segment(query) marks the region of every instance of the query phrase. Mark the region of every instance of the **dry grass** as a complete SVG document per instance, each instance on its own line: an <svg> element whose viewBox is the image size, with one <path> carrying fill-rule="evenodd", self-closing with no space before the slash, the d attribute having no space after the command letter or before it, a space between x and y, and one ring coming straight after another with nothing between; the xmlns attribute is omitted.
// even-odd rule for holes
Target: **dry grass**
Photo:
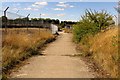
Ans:
<svg viewBox="0 0 120 80"><path fill-rule="evenodd" d="M64 32L67 33L72 33L72 29L66 29L65 27Z"/></svg>
<svg viewBox="0 0 120 80"><path fill-rule="evenodd" d="M107 31L103 32L101 32L97 34L93 37L94 36L90 36L85 39L84 39L82 43L84 42L84 45L81 46L81 43L79 48L82 49L83 53L84 51L86 56L90 56L100 65L101 65L104 70L111 74L112 77L117 77L119 76L118 71L118 61L120 57L118 54L118 40L119 40L118 38L120 35L118 37L118 27L115 27Z"/></svg>
<svg viewBox="0 0 120 80"><path fill-rule="evenodd" d="M39 50L37 49L41 48L41 47L46 41L54 38L54 37L49 30L43 29L42 28L39 33L39 30L40 29L29 29L28 33L26 30L27 29L9 29L7 34L6 35L3 31L2 40L2 52L3 70L8 70L9 68L13 68L11 67L15 65L13 64L19 63L19 61L23 60L29 57L29 56L39 54Z"/></svg>
<svg viewBox="0 0 120 80"><path fill-rule="evenodd" d="M91 48L89 49L93 52L93 56L96 61L100 64L101 64L101 65L105 71L106 70L109 74L110 73L112 77L117 77L118 75L118 61L119 57L118 52L118 28L114 28L109 30L105 32L103 32L98 34L90 40Z"/></svg>

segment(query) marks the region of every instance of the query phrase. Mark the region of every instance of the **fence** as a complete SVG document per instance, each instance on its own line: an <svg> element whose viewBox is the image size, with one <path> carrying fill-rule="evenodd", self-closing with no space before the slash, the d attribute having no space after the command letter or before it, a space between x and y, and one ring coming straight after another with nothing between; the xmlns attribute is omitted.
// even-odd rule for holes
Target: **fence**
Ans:
<svg viewBox="0 0 120 80"><path fill-rule="evenodd" d="M5 27L5 24L7 24L7 28L13 28L14 27L15 28L35 27L35 28L50 28L50 23L49 22L46 22L44 20L41 19L41 20L37 20L36 22L35 20L31 20L29 18L21 15L18 15L17 13L12 13L12 12L6 12L7 23L6 22L5 16L3 16L4 13L4 11L1 11L2 12L2 15L1 18L2 18L2 26L4 28ZM1 15L1 14L0 15Z"/></svg>

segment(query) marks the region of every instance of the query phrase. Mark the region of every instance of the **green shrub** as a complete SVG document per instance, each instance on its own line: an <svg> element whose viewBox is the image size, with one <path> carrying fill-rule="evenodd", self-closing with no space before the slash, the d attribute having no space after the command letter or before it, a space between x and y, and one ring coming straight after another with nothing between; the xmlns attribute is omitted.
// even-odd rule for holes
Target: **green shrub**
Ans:
<svg viewBox="0 0 120 80"><path fill-rule="evenodd" d="M114 24L114 21L112 20L112 16L107 13L108 12L101 10L103 11L97 12L99 11L94 11L94 12L90 9L91 10L87 10L85 11L85 15L81 16L83 18L75 25L74 26L73 32L74 34L74 38L76 42L80 42L82 38L86 36L87 35L94 35L100 31L103 30L105 30L109 25Z"/></svg>
<svg viewBox="0 0 120 80"><path fill-rule="evenodd" d="M81 39L87 35L93 34L91 35L93 35L99 31L98 27L94 24L89 22L81 22L76 25L74 25L73 34L74 32L74 37L78 43L79 42L80 42Z"/></svg>

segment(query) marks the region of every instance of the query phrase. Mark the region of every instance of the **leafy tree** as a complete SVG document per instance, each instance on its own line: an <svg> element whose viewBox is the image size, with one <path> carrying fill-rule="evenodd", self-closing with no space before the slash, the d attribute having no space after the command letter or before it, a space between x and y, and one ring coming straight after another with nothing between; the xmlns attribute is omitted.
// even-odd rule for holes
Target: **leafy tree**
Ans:
<svg viewBox="0 0 120 80"><path fill-rule="evenodd" d="M31 21L38 21L38 19L36 18L31 18Z"/></svg>
<svg viewBox="0 0 120 80"><path fill-rule="evenodd" d="M113 24L112 16L105 11L103 10L99 12L94 10L93 12L90 8L90 10L86 10L84 15L80 17L82 17L82 21L81 19L80 22L75 25L74 26L74 31L73 29L74 35L74 37L77 41L78 42L84 37L87 35L91 35L92 34L93 35L100 31L104 29L104 30L112 24Z"/></svg>
<svg viewBox="0 0 120 80"><path fill-rule="evenodd" d="M112 16L113 15L110 15L107 13L108 12L103 10L100 12L94 10L94 12L90 9L91 10L86 10L85 14L86 15L82 16L82 20L86 22L86 20L94 24L96 24L97 28L98 26L100 30L104 29L113 23Z"/></svg>

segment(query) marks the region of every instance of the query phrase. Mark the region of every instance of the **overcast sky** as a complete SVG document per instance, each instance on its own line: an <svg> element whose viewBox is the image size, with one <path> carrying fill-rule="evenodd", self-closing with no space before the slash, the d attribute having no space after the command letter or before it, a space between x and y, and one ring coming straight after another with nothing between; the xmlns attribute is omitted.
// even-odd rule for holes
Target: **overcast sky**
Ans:
<svg viewBox="0 0 120 80"><path fill-rule="evenodd" d="M20 15L25 16L27 16L27 14L30 14L30 17L33 18L38 17L36 18L40 17L40 13L41 15L41 17L44 18L50 18L62 20L66 20L77 21L79 20L81 15L83 15L86 9L90 9L99 11L100 10L106 10L112 15L117 15L117 13L115 9L113 8L117 6L117 2L39 2L35 1L37 2L2 2L2 5L0 5L0 8L1 6L3 11L7 6L11 7L8 9L8 12L16 13ZM16 14L12 14L11 17L15 17L14 15ZM7 16L10 17L10 15ZM18 10L18 13L17 12Z"/></svg>

